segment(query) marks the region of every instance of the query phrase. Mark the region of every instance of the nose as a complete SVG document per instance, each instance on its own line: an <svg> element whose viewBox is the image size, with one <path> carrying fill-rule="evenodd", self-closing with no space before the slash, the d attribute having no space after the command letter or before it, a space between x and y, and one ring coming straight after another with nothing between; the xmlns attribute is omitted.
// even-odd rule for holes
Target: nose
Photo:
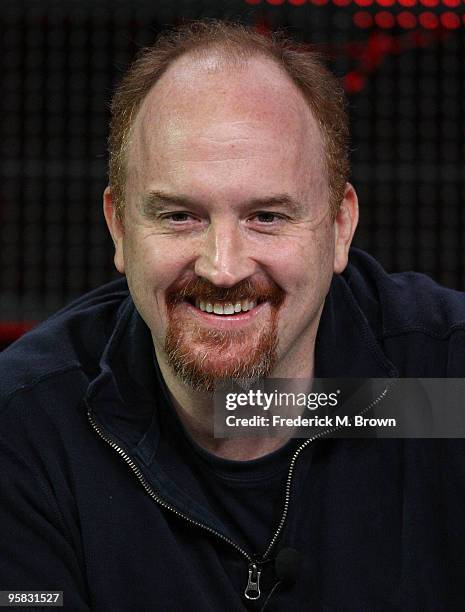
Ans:
<svg viewBox="0 0 465 612"><path fill-rule="evenodd" d="M236 221L232 219L227 221L211 222L204 236L195 264L195 273L217 286L224 287L231 287L243 280L253 275L256 270L256 264L248 252L246 237L242 235Z"/></svg>

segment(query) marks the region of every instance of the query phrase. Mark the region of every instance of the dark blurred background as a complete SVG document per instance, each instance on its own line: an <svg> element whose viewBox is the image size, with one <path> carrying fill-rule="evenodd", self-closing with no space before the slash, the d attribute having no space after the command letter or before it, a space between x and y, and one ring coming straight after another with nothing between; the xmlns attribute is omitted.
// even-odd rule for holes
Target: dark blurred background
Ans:
<svg viewBox="0 0 465 612"><path fill-rule="evenodd" d="M349 97L352 131L352 178L360 197L361 223L354 243L375 255L390 272L412 269L428 274L448 287L465 289L465 171L464 119L465 115L465 0L67 0L2 0L0 14L1 109L0 226L0 345L6 343L31 322L40 320L78 295L113 278L112 247L101 212L101 195L106 183L108 107L113 88L138 49L152 42L162 27L197 18L236 18L265 32L280 28L326 53L335 72L343 79Z"/></svg>

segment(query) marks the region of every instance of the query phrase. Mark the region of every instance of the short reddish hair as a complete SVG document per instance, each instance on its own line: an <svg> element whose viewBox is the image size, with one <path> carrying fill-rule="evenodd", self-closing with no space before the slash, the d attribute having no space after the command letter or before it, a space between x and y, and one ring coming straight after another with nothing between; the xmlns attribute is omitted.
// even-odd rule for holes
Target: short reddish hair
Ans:
<svg viewBox="0 0 465 612"><path fill-rule="evenodd" d="M128 137L136 115L144 99L154 85L176 59L190 53L207 53L211 50L220 51L224 57L245 62L252 56L261 56L272 59L288 75L303 94L320 128L324 143L331 212L335 216L342 201L349 172L349 130L344 91L339 81L325 66L319 54L280 34L265 36L244 25L220 21L191 23L162 33L152 46L143 49L127 71L116 91L111 104L112 115L109 138L109 182L113 195L117 214L121 220L124 212Z"/></svg>

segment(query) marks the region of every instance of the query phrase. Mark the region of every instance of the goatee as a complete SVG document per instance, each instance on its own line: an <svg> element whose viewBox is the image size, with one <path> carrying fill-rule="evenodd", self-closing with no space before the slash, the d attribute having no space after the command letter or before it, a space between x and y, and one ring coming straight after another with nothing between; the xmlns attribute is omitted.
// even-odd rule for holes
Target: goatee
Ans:
<svg viewBox="0 0 465 612"><path fill-rule="evenodd" d="M168 362L176 375L186 384L196 391L210 393L227 381L245 379L257 379L267 377L273 369L277 359L278 335L277 331L278 311L284 299L284 292L276 285L269 282L260 282L256 283L246 280L230 288L217 287L200 277L180 285L176 283L167 294L168 316L168 326L164 347ZM195 303L196 298L208 302L228 302L235 303L246 298L257 303L268 302L270 310L268 322L261 321L261 328L257 329L257 324L253 322L244 330L226 331L207 327L178 315L180 304L185 301Z"/></svg>

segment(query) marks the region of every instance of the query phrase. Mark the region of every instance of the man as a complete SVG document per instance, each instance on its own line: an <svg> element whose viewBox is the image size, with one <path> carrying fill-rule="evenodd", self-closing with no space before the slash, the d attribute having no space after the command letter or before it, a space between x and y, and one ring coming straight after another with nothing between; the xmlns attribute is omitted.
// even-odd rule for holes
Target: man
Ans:
<svg viewBox="0 0 465 612"><path fill-rule="evenodd" d="M110 184L104 195L104 214L115 245L115 266L126 277L77 300L21 340L1 356L2 409L0 415L0 523L2 547L0 582L2 590L60 590L68 610L300 610L453 610L463 606L464 534L464 449L462 441L247 438L215 439L213 428L213 390L227 380L324 377L464 377L465 310L463 297L416 275L388 276L370 256L355 250L347 268L349 249L358 218L357 197L347 178L347 127L340 87L315 57L280 40L268 40L238 25L195 24L165 36L136 60L113 99L110 144Z"/></svg>

